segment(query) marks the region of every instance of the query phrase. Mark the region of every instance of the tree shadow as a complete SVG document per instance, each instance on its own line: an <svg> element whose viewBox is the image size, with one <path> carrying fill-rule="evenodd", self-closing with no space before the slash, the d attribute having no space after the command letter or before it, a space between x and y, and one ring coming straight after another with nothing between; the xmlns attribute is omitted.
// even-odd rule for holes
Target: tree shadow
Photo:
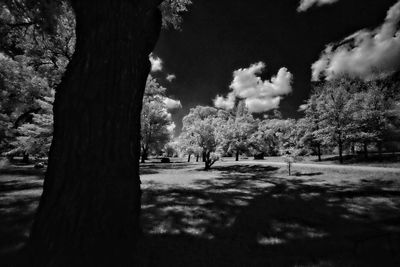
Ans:
<svg viewBox="0 0 400 267"><path fill-rule="evenodd" d="M139 258L137 266L395 266L400 266L400 189L399 182L380 179L362 180L358 183L348 182L333 184L312 173L289 177L280 175L279 168L255 165L241 165L239 166L216 166L211 172L213 179L197 179L189 185L168 185L151 181L147 183L143 193L142 216L143 236L139 246ZM32 178L22 176L16 180L8 179L6 183L0 180L0 254L5 255L20 247L26 239L40 193L40 177ZM188 167L187 173L200 172L189 165L172 166L167 164L163 168L179 169Z"/></svg>
<svg viewBox="0 0 400 267"><path fill-rule="evenodd" d="M400 202L398 191L385 189L388 184L381 184L379 180L360 184L347 183L336 185L329 184L317 179L287 178L270 175L278 169L272 167L256 166L228 166L226 167L215 167L213 171L220 174L217 179L198 180L192 188L167 188L154 184L144 192L143 201L142 221L145 234L141 253L144 266L152 266L336 266L398 266L400 262L399 254L400 234Z"/></svg>
<svg viewBox="0 0 400 267"><path fill-rule="evenodd" d="M6 261L3 266L8 266L7 261L14 256L14 253L23 247L29 235L29 231L33 218L36 209L39 201L42 190L43 180L40 176L27 176L21 175L5 181L0 179L0 259L0 266L2 261Z"/></svg>
<svg viewBox="0 0 400 267"><path fill-rule="evenodd" d="M295 174L293 175L298 176L309 176L307 177L314 176L318 176L324 174L321 172L307 173L295 172Z"/></svg>
<svg viewBox="0 0 400 267"><path fill-rule="evenodd" d="M141 175L155 174L159 173L164 170L175 170L184 169L189 167L194 164L190 163L182 162L160 163L162 162L160 162L150 162L152 163L148 163L140 164L139 170Z"/></svg>
<svg viewBox="0 0 400 267"><path fill-rule="evenodd" d="M384 153L380 155L376 152L370 152L367 157L362 153L361 153L354 155L343 155L344 164L366 163L374 163L378 162L385 163L395 163L400 161L400 157L399 154L385 153ZM339 155L334 155L336 156L324 157L320 160L323 162L328 161L332 161L339 162ZM314 162L318 162L318 159L315 159Z"/></svg>

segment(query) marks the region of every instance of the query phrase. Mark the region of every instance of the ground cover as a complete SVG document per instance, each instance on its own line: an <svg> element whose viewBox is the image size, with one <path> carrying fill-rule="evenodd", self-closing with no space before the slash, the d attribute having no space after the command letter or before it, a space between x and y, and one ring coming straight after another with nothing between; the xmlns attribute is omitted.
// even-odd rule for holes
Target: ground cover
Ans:
<svg viewBox="0 0 400 267"><path fill-rule="evenodd" d="M288 176L285 166L275 166L260 162L245 162L237 163L230 161L218 162L211 171L204 171L201 163L192 163L176 160L172 164L148 163L141 166L143 193L142 215L143 239L140 243L140 265L145 266L400 266L400 172L368 171L357 169L334 169L294 166L294 176ZM35 170L32 166L3 166L0 173L0 263L10 264L14 254L27 238L29 228L41 191L43 170Z"/></svg>

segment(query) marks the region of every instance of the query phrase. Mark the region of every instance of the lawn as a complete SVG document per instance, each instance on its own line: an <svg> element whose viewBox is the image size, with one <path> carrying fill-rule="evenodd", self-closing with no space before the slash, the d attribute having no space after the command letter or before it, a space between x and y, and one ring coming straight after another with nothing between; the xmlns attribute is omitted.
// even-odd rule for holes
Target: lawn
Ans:
<svg viewBox="0 0 400 267"><path fill-rule="evenodd" d="M142 222L144 232L140 248L141 266L400 266L400 172L368 171L345 169L341 170L312 167L294 167L295 176L288 176L285 167L251 162L219 162L208 172L204 171L201 164L180 162L170 164L148 163L141 166L143 189ZM10 262L11 257L27 237L29 226L41 192L42 172L34 169L30 166L11 166L0 169L0 256L4 262Z"/></svg>

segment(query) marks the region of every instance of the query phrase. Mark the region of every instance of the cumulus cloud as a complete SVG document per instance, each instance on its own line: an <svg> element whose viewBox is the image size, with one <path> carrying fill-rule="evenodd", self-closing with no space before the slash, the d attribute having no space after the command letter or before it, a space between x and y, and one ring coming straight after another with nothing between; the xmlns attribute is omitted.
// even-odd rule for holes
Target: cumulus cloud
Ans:
<svg viewBox="0 0 400 267"><path fill-rule="evenodd" d="M337 75L346 74L356 77L367 79L373 78L377 73L382 74L387 74L400 69L400 29L399 25L400 19L400 1L389 9L384 23L379 27L373 30L363 29L351 35L338 43L328 45L321 55L319 60L312 65L312 80L319 80L321 76L328 80L333 78Z"/></svg>
<svg viewBox="0 0 400 267"><path fill-rule="evenodd" d="M169 74L166 76L166 80L170 82L171 82L176 79L176 75L174 74Z"/></svg>
<svg viewBox="0 0 400 267"><path fill-rule="evenodd" d="M277 75L268 80L263 81L259 76L265 68L265 65L262 61L251 65L250 67L236 70L233 74L233 80L230 86L231 92L225 97L218 95L214 100L214 105L220 108L233 109L236 98L244 99L249 111L253 113L260 113L279 107L280 101L283 95L286 95L292 92L292 82L293 76L286 68L282 68L278 71Z"/></svg>
<svg viewBox="0 0 400 267"><path fill-rule="evenodd" d="M216 95L218 96L213 100L214 104L215 107L224 109L229 110L233 109L235 104L235 100L236 98L235 94L231 92L228 95L226 98L220 95Z"/></svg>
<svg viewBox="0 0 400 267"><path fill-rule="evenodd" d="M310 8L315 5L320 6L330 4L332 4L339 1L340 0L301 0L300 4L297 10L298 12L302 12L306 11Z"/></svg>
<svg viewBox="0 0 400 267"><path fill-rule="evenodd" d="M164 102L166 106L166 107L168 110L172 110L182 108L182 105L180 100L176 100L166 97L165 99L164 97Z"/></svg>
<svg viewBox="0 0 400 267"><path fill-rule="evenodd" d="M149 59L151 63L151 72L157 72L162 70L163 68L163 62L160 57L155 56L152 52L149 57Z"/></svg>

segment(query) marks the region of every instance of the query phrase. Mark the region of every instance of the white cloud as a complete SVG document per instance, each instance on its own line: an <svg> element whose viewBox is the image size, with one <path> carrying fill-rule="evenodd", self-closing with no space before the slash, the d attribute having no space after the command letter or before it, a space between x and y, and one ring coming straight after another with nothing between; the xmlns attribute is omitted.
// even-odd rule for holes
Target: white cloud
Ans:
<svg viewBox="0 0 400 267"><path fill-rule="evenodd" d="M308 104L303 104L299 106L298 111L300 112L304 111L308 108Z"/></svg>
<svg viewBox="0 0 400 267"><path fill-rule="evenodd" d="M389 9L384 23L379 27L373 30L364 29L357 32L346 38L342 41L335 44L329 44L322 53L320 59L312 65L312 80L319 80L322 76L329 80L340 74L348 74L352 76L368 79L372 78L378 73L382 74L387 74L400 69L400 30L399 26L400 18L400 1Z"/></svg>
<svg viewBox="0 0 400 267"><path fill-rule="evenodd" d="M268 80L263 81L259 76L265 68L265 64L262 62L258 62L260 63L252 64L249 68L239 69L233 72L233 80L230 86L231 91L225 99L223 96L217 96L214 100L214 106L227 109L232 109L235 102L235 98L245 99L245 103L251 113L260 113L279 107L280 101L283 95L286 95L293 91L291 85L293 77L291 73L285 68L281 68L278 72L276 76L272 77L270 81Z"/></svg>
<svg viewBox="0 0 400 267"><path fill-rule="evenodd" d="M182 104L181 104L180 100L176 100L166 97L164 98L164 102L166 106L166 107L168 110L172 110L182 108Z"/></svg>
<svg viewBox="0 0 400 267"><path fill-rule="evenodd" d="M149 57L149 59L151 63L151 72L157 72L162 70L163 68L163 62L160 57L155 56L152 52Z"/></svg>
<svg viewBox="0 0 400 267"><path fill-rule="evenodd" d="M174 74L169 74L166 76L166 80L170 82L171 82L176 79L176 75Z"/></svg>
<svg viewBox="0 0 400 267"><path fill-rule="evenodd" d="M297 10L298 12L302 12L306 11L310 8L315 5L320 6L330 4L332 4L339 1L340 0L301 0L300 4Z"/></svg>
<svg viewBox="0 0 400 267"><path fill-rule="evenodd" d="M233 92L230 92L226 98L220 95L216 95L218 96L213 100L214 104L215 107L224 109L229 110L233 109L234 108L236 96L235 95Z"/></svg>

